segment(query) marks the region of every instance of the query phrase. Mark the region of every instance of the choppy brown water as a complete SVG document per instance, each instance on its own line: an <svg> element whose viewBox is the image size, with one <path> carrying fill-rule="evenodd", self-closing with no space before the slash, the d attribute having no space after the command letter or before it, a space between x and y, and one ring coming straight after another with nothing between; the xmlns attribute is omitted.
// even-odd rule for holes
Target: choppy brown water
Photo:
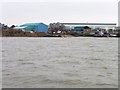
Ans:
<svg viewBox="0 0 120 90"><path fill-rule="evenodd" d="M42 87L49 88L111 88L118 87L118 39L116 38L103 38L83 37L55 38L47 38L19 37L21 38L15 37L17 38L3 38L2 49L2 81L2 87L5 88L44 88Z"/></svg>

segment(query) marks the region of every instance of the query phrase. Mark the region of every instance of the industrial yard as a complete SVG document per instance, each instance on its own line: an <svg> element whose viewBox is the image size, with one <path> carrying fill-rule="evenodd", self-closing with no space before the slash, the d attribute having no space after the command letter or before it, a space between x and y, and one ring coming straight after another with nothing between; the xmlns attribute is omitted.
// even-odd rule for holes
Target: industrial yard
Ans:
<svg viewBox="0 0 120 90"><path fill-rule="evenodd" d="M28 23L21 25L17 26L13 25L10 27L6 26L8 25L0 24L0 31L2 32L2 36L5 37L61 37L70 36L77 37L82 36L87 37L85 36L90 37L119 37L120 35L120 31L119 33L120 29L119 31L120 28L116 26L116 23L62 23L59 22L55 23L51 23L48 25L47 25L43 23Z"/></svg>

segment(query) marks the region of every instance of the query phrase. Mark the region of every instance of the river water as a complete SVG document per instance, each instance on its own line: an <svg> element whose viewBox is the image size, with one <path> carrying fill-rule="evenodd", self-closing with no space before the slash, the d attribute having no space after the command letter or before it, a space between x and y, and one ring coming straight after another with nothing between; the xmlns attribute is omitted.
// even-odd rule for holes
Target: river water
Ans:
<svg viewBox="0 0 120 90"><path fill-rule="evenodd" d="M118 38L106 38L84 37L68 37L64 38L58 37L26 37L4 37L2 40L2 87L5 88L117 88L118 86Z"/></svg>

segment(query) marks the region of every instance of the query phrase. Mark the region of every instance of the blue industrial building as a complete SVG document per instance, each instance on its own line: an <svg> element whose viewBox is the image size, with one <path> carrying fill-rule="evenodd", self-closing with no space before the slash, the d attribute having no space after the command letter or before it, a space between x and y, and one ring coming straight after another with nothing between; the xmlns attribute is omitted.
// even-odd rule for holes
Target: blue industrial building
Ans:
<svg viewBox="0 0 120 90"><path fill-rule="evenodd" d="M18 29L26 32L32 32L30 31L35 32L47 32L48 30L48 25L47 25L43 23L26 23L28 24L24 24L14 28L14 29Z"/></svg>

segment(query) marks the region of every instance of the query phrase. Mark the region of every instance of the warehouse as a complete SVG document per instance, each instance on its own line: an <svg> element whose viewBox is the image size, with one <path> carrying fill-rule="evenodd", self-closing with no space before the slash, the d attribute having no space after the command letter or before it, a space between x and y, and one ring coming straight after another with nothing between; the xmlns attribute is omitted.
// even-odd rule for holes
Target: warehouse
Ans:
<svg viewBox="0 0 120 90"><path fill-rule="evenodd" d="M69 27L71 31L77 32L77 33L84 29L84 27L88 27L92 30L97 30L95 31L103 29L109 31L110 30L114 31L116 26L116 23L62 23L66 26Z"/></svg>
<svg viewBox="0 0 120 90"><path fill-rule="evenodd" d="M28 24L24 24L16 27L13 29L17 29L27 32L47 32L48 30L48 25L47 25L43 23L26 23Z"/></svg>
<svg viewBox="0 0 120 90"><path fill-rule="evenodd" d="M75 27L82 27L87 26L93 29L101 28L102 29L114 29L116 27L116 23L62 23L66 26L68 26L72 29Z"/></svg>

